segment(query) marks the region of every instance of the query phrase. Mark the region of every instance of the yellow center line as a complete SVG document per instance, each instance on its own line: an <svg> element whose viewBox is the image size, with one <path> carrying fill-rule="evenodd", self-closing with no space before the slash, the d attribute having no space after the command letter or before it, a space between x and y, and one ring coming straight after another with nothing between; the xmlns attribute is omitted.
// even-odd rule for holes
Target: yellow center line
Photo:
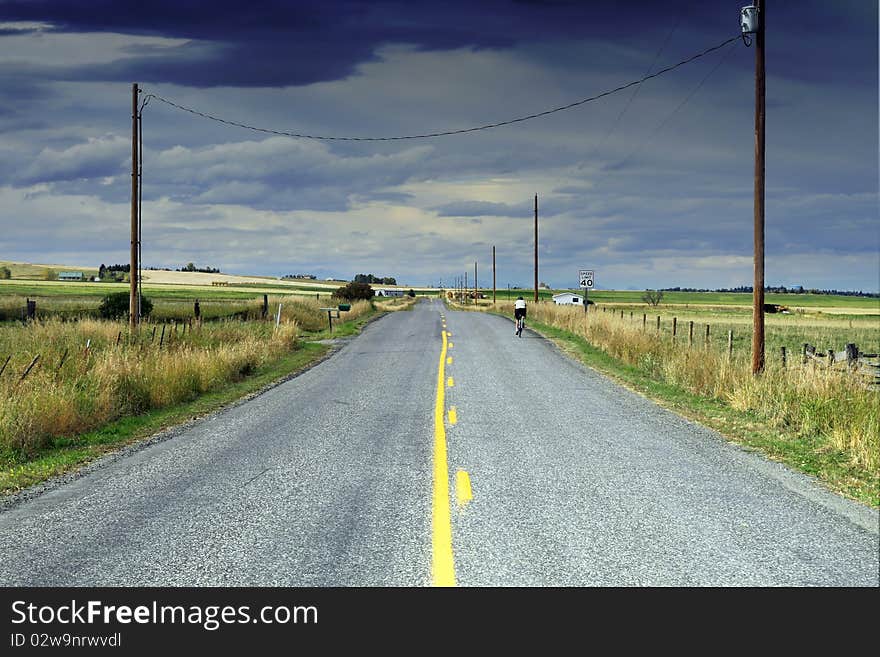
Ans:
<svg viewBox="0 0 880 657"><path fill-rule="evenodd" d="M448 344L448 348L450 349L454 347L454 344L450 342Z"/></svg>
<svg viewBox="0 0 880 657"><path fill-rule="evenodd" d="M458 470L456 474L456 494L457 502L460 507L464 506L473 499L472 490L469 474L463 470Z"/></svg>
<svg viewBox="0 0 880 657"><path fill-rule="evenodd" d="M450 376L447 381L447 387L454 387L454 381L453 377Z"/></svg>
<svg viewBox="0 0 880 657"><path fill-rule="evenodd" d="M432 541L432 585L437 586L456 586L452 539L450 508L449 479L446 436L444 420L445 400L444 378L447 343L446 332L442 331L442 347L439 362L434 418L434 453L433 486Z"/></svg>
<svg viewBox="0 0 880 657"><path fill-rule="evenodd" d="M450 425L455 425L457 422L457 414L456 407L452 406L448 412L448 416Z"/></svg>

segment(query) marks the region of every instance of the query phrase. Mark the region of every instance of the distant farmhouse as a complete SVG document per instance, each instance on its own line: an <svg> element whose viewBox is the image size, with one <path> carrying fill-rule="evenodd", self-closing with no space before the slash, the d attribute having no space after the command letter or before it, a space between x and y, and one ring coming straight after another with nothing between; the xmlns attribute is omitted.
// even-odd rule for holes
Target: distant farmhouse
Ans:
<svg viewBox="0 0 880 657"><path fill-rule="evenodd" d="M58 281L81 281L84 279L83 272L79 271L71 271L67 272L58 272Z"/></svg>
<svg viewBox="0 0 880 657"><path fill-rule="evenodd" d="M577 294L569 292L564 292L552 296L553 301L558 305L576 305L574 304L583 305L583 298Z"/></svg>

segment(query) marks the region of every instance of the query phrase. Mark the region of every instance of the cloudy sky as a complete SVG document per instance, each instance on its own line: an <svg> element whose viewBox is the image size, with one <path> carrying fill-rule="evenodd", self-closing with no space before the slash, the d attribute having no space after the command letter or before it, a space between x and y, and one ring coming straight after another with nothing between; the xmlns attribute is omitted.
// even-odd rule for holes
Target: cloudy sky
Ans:
<svg viewBox="0 0 880 657"><path fill-rule="evenodd" d="M737 41L702 58L620 93L552 115L489 130L429 139L354 142L299 139L221 125L152 99L144 111L143 265L176 267L191 261L233 273L278 275L303 272L346 278L365 271L414 285L447 283L479 261L481 283L490 283L492 244L497 247L498 285L531 285L533 195L540 203L540 279L556 287L574 286L578 268L593 268L599 288L736 286L751 283L754 128L754 50ZM0 0L0 259L96 266L128 260L131 83L173 102L236 122L283 131L328 136L396 136L467 128L532 114L601 93L687 58L738 34L740 2L715 0L532 1L356 2L129 0ZM880 288L880 225L878 221L878 7L874 0L771 0L767 25L767 283L876 291Z"/></svg>

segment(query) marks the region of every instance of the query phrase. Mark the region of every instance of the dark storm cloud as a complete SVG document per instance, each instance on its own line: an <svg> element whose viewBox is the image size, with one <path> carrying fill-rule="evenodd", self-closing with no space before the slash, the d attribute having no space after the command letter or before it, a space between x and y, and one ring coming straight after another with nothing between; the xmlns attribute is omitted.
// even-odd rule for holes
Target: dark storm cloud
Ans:
<svg viewBox="0 0 880 657"><path fill-rule="evenodd" d="M428 51L461 47L507 47L518 43L545 39L600 37L610 39L632 32L635 23L643 30L666 30L666 9L659 3L645 0L628 3L624 10L609 3L578 3L452 2L433 4L390 1L382 2L224 2L202 3L159 0L147 4L115 0L49 1L0 3L0 21L42 21L51 24L53 31L69 33L108 32L188 39L189 43L170 49L134 49L114 62L55 70L54 74L63 79L173 83L198 87L227 86L275 86L300 85L342 78L352 74L358 64L374 59L376 49L387 44L409 44ZM707 12L697 7L689 19L697 20ZM22 30L7 30L8 34L21 34Z"/></svg>

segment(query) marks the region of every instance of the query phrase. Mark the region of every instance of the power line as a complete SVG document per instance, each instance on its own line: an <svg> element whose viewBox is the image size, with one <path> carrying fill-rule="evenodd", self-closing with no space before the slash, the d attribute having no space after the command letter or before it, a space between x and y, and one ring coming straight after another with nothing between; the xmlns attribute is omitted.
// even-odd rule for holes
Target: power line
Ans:
<svg viewBox="0 0 880 657"><path fill-rule="evenodd" d="M526 121L570 109L614 94L669 72L720 49L734 41L741 39L741 34L737 35L675 64L662 69L654 73L602 93L567 104L540 112L508 120L462 129L401 136L379 137L359 137L314 135L264 128L222 118L184 106L153 93L146 95L147 99L154 98L159 101L182 111L223 124L268 134L307 139L333 141L392 141L421 139L462 134L481 131Z"/></svg>
<svg viewBox="0 0 880 657"><path fill-rule="evenodd" d="M636 155L652 142L657 135L676 114L696 95L706 82L721 66L726 60L733 48L729 48L719 59L711 70L705 75L691 92L659 123L645 140L614 166L618 168L631 160Z"/></svg>
<svg viewBox="0 0 880 657"><path fill-rule="evenodd" d="M641 84L636 86L610 128L598 143L593 149L594 152L599 151L618 127L622 119L641 90ZM657 62L660 56L665 49L678 26L684 11L679 11L675 22L669 31L660 47L656 52L652 61L644 75L650 74Z"/></svg>

